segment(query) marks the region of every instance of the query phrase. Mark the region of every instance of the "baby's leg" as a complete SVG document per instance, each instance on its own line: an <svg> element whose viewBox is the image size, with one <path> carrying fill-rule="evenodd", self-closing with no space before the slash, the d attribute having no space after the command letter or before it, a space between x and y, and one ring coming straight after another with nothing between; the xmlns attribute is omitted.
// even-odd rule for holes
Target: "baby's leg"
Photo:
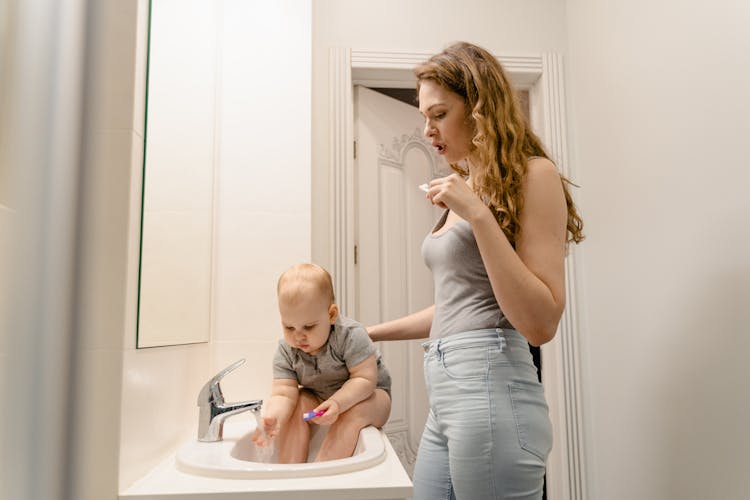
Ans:
<svg viewBox="0 0 750 500"><path fill-rule="evenodd" d="M330 427L323 441L315 462L351 457L356 446L360 430L369 425L381 427L385 424L390 414L391 400L387 393L381 389L376 389L372 395L343 413L339 417Z"/></svg>
<svg viewBox="0 0 750 500"><path fill-rule="evenodd" d="M304 421L302 417L303 413L312 410L320 404L320 400L307 390L301 389L296 406L288 420L282 424L279 433L277 446L278 448L278 463L303 463L307 462L310 438L310 428L308 423Z"/></svg>

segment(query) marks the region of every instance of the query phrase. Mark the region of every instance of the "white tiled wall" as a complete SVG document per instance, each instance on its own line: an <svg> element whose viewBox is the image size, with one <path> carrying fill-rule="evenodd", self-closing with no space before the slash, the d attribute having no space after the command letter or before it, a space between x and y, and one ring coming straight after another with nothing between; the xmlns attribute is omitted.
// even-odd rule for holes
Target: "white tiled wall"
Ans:
<svg viewBox="0 0 750 500"><path fill-rule="evenodd" d="M120 339L124 350L122 357L122 379L119 482L120 488L127 486L150 470L168 451L190 435L197 421L195 400L201 384L209 375L209 347L207 343L143 349L136 349L136 318L140 212L140 176L143 147L143 138L133 130L131 146L133 150L132 163L130 233L128 244L128 287L124 339Z"/></svg>
<svg viewBox="0 0 750 500"><path fill-rule="evenodd" d="M120 488L125 487L144 475L183 440L193 435L194 427L197 423L197 394L209 376L207 367L210 359L210 344L203 343L187 345L142 349L130 348L123 353L122 430L120 436Z"/></svg>
<svg viewBox="0 0 750 500"><path fill-rule="evenodd" d="M217 179L219 183L214 246L215 259L211 343L143 349L135 349L135 301L137 297L137 221L140 216L137 150L143 135L137 118L132 126L133 138L131 228L127 331L124 341L122 411L119 484L121 489L135 481L182 440L192 437L197 423L196 395L209 376L242 357L248 362L223 380L222 388L227 401L266 398L271 384L271 359L280 333L274 288L279 274L293 263L310 260L310 152L311 8L307 2L291 1L265 2L238 0L223 1L222 68L219 79L218 135L219 142ZM135 117L142 117L144 46L137 50ZM139 44L144 41L143 25L145 18L139 9Z"/></svg>
<svg viewBox="0 0 750 500"><path fill-rule="evenodd" d="M291 264L310 260L310 176L311 10L306 2L287 1L262 3L231 0L224 3L219 123L220 143L219 201L216 248L217 261L214 306L214 355L212 369L216 371L244 356L249 362L225 379L226 395L238 399L257 399L268 392L271 378L271 360L280 331L275 294L276 279ZM258 45L272 46L274 50L257 50Z"/></svg>
<svg viewBox="0 0 750 500"><path fill-rule="evenodd" d="M206 343L144 349L136 349L136 320L137 314L142 172L144 144L145 90L148 8L148 0L131 0L132 10L112 24L136 25L134 32L120 39L123 46L134 52L133 62L126 75L112 75L113 80L132 82L129 91L133 97L128 108L114 115L112 127L125 126L128 137L122 147L129 148L130 157L127 169L130 174L127 184L129 192L129 229L126 260L128 265L125 303L124 336L119 339L122 384L119 441L119 477L115 483L121 490L149 471L164 455L192 433L197 421L196 397L201 385L209 376L210 345Z"/></svg>

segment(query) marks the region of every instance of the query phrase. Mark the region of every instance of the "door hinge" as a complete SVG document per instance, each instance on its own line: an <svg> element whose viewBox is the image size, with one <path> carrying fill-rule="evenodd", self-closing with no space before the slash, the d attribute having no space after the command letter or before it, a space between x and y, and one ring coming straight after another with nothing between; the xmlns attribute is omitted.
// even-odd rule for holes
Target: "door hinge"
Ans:
<svg viewBox="0 0 750 500"><path fill-rule="evenodd" d="M357 159L357 143L356 139L353 143L353 158L356 159Z"/></svg>
<svg viewBox="0 0 750 500"><path fill-rule="evenodd" d="M358 247L356 244L354 247L354 264L357 265L358 263Z"/></svg>

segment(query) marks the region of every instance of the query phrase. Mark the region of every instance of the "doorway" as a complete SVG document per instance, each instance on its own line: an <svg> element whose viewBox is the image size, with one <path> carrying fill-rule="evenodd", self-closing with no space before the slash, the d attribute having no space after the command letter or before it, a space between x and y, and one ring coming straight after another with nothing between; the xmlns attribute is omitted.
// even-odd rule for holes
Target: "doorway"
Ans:
<svg viewBox="0 0 750 500"><path fill-rule="evenodd" d="M433 303L432 275L422 260L420 251L422 240L439 216L440 210L426 201L418 186L451 171L422 134L422 118L416 107L362 86L354 86L354 133L356 152L354 171L357 263L355 267L356 315L363 324L374 324L400 317L425 308ZM428 405L422 370L423 351L418 340L399 342L382 342L379 347L392 376L392 405L391 416L385 430L407 472L411 475L423 427L427 417Z"/></svg>

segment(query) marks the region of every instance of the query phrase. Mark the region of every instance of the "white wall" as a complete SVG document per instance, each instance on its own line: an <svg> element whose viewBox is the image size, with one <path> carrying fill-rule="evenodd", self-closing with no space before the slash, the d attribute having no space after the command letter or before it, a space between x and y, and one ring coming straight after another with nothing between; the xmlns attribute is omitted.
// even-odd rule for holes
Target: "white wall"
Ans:
<svg viewBox="0 0 750 500"><path fill-rule="evenodd" d="M272 357L281 334L276 298L276 280L285 269L296 263L310 260L311 80L311 6L306 0L267 1L224 0L224 32L218 133L220 138L219 202L217 226L215 283L213 315L212 370L217 371L244 356L248 362L226 378L222 385L227 401L265 398L270 393Z"/></svg>
<svg viewBox="0 0 750 500"><path fill-rule="evenodd" d="M163 458L164 454L196 431L198 412L195 399L203 383L221 368L243 357L249 362L225 378L222 387L227 401L266 398L270 388L271 360L280 331L275 299L275 280L287 266L310 259L310 133L311 15L309 3L298 0L268 2L236 0L206 3L223 12L217 116L219 201L216 216L214 293L211 343L135 350L135 325L126 328L123 376L120 488L125 488ZM145 64L145 31L138 34L138 68ZM143 115L142 89L135 98L136 115ZM137 270L137 246L131 254L131 279ZM140 129L138 159L142 153L142 121L134 120ZM138 161L132 162L135 173L140 168ZM137 23L143 31L145 17ZM135 290L131 288L130 299L134 300ZM129 319L136 317L131 307ZM137 199L131 206L137 210Z"/></svg>
<svg viewBox="0 0 750 500"><path fill-rule="evenodd" d="M314 0L313 5L313 179L313 231L312 254L315 261L329 268L332 266L329 202L330 196L328 172L329 165L328 104L328 55L330 47L347 47L364 50L393 50L431 53L439 51L453 41L464 40L479 44L496 54L513 55L537 54L548 51L564 53L566 48L565 3L555 0L540 0L529 2L520 2L512 0L470 0L462 2L451 0L411 0L407 2L388 0L375 2L364 0Z"/></svg>
<svg viewBox="0 0 750 500"><path fill-rule="evenodd" d="M748 498L747 473L750 468L750 392L747 360L750 355L750 225L747 218L750 213L750 161L744 149L748 133L750 70L749 4L728 0L717 2L568 0L571 161L577 171L588 238L583 245L583 340L586 453L590 484L589 498L613 500L715 499L736 500Z"/></svg>

